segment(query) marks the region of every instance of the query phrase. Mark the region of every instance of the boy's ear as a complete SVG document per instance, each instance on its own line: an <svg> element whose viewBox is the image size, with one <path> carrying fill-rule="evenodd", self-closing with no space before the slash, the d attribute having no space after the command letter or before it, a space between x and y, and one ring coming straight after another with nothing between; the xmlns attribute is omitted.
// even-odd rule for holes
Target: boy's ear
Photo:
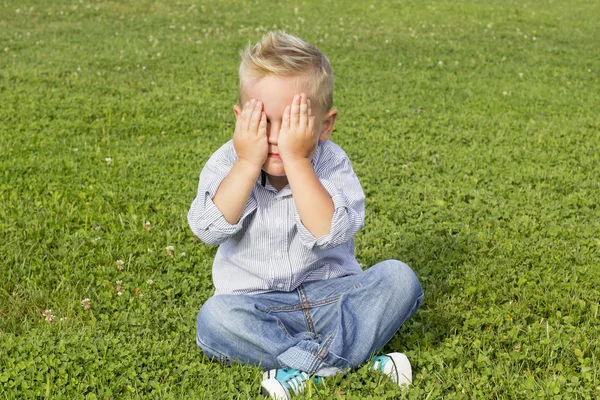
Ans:
<svg viewBox="0 0 600 400"><path fill-rule="evenodd" d="M240 106L236 104L236 105L233 106L233 109L235 114L236 120L238 119L240 115L242 110L241 110Z"/></svg>
<svg viewBox="0 0 600 400"><path fill-rule="evenodd" d="M325 116L322 123L321 127L321 131L319 135L319 139L322 143L329 139L333 131L335 122L338 115L338 110L332 108Z"/></svg>

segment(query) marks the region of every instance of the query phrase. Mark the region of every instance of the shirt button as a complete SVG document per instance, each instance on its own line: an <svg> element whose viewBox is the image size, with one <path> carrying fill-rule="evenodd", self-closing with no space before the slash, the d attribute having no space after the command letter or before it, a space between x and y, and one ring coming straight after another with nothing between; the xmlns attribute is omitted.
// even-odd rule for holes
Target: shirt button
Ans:
<svg viewBox="0 0 600 400"><path fill-rule="evenodd" d="M281 260L282 259L282 255L280 251L277 251L275 254L275 258L278 260Z"/></svg>
<svg viewBox="0 0 600 400"><path fill-rule="evenodd" d="M284 284L283 283L279 283L278 285L277 283L277 288L281 289L284 288Z"/></svg>

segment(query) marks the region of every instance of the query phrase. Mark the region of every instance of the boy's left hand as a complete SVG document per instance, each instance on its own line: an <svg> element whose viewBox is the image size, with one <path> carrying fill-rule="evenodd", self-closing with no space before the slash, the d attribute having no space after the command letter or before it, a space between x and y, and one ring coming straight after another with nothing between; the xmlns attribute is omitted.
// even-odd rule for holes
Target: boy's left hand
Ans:
<svg viewBox="0 0 600 400"><path fill-rule="evenodd" d="M296 95L293 100L291 106L287 106L282 117L282 124L278 138L278 145L279 153L284 163L300 159L307 159L311 157L317 145L317 138L315 137L314 126L315 117L312 114L310 103L305 94L301 93L300 95Z"/></svg>

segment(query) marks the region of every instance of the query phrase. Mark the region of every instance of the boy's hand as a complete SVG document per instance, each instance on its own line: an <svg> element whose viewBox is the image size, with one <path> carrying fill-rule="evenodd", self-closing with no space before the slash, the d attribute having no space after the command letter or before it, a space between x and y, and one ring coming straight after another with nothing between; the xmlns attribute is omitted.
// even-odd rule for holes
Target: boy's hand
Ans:
<svg viewBox="0 0 600 400"><path fill-rule="evenodd" d="M295 96L291 106L287 106L283 113L282 124L278 138L278 145L279 153L284 163L291 161L310 158L317 146L317 142L314 131L314 122L315 118L312 114L309 100L304 93Z"/></svg>
<svg viewBox="0 0 600 400"><path fill-rule="evenodd" d="M263 111L263 104L259 101L253 99L246 103L243 109L237 118L233 141L235 150L239 159L249 163L261 169L268 156L267 122L265 113Z"/></svg>

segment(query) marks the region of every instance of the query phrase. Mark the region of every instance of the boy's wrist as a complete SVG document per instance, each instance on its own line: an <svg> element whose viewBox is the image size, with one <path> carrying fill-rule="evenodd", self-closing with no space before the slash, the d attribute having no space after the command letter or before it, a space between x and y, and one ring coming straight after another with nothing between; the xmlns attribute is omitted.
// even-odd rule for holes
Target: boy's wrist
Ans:
<svg viewBox="0 0 600 400"><path fill-rule="evenodd" d="M302 157L295 157L293 158L288 158L282 159L286 171L286 175L289 175L290 171L292 174L295 170L307 167L310 167L312 170L312 163L310 158Z"/></svg>
<svg viewBox="0 0 600 400"><path fill-rule="evenodd" d="M233 165L239 167L235 169L237 169L244 172L248 175L249 178L257 179L260 172L262 168L262 166L258 166L244 159L242 159L238 158Z"/></svg>

